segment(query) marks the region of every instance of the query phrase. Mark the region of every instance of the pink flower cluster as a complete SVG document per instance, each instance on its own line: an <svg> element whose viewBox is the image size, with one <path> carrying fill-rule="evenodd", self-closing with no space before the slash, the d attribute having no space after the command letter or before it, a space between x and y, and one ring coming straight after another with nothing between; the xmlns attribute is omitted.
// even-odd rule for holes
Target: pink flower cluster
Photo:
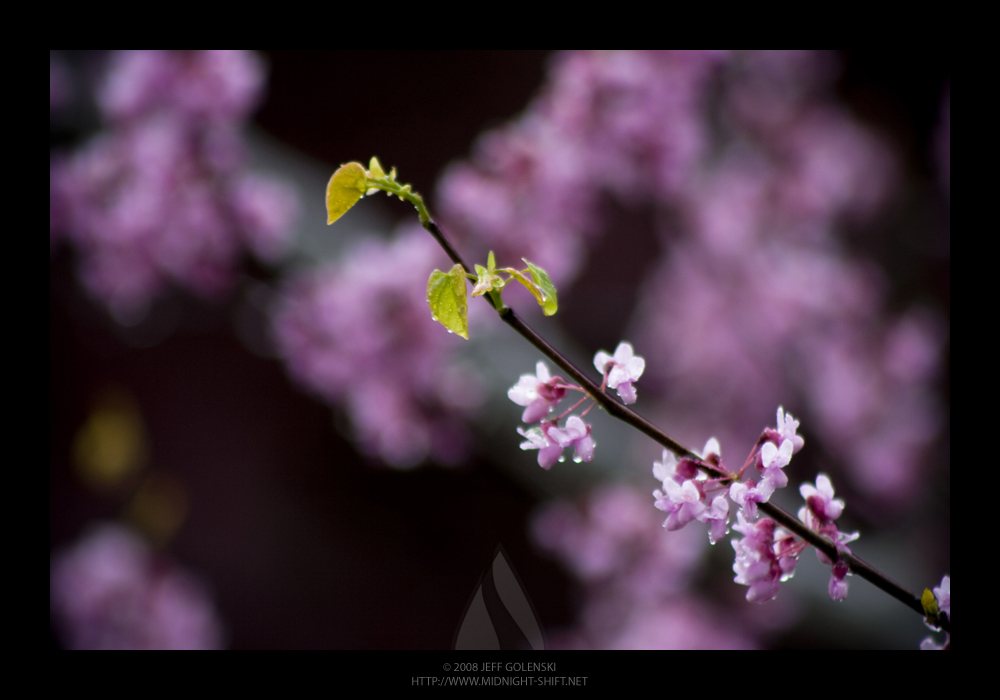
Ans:
<svg viewBox="0 0 1000 700"><path fill-rule="evenodd" d="M158 557L132 532L117 525L105 525L92 532L71 548L54 556L50 566L51 608L54 622L63 644L71 649L218 649L222 643L222 627L209 597L202 585L190 575Z"/></svg>
<svg viewBox="0 0 1000 700"><path fill-rule="evenodd" d="M799 551L795 546L793 537L781 528L771 518L763 518L755 522L749 522L744 515L744 510L737 513L738 524L733 527L745 537L731 541L737 556L733 568L737 575L734 579L739 584L749 586L746 598L749 602L768 602L777 596L779 581L786 581L793 575Z"/></svg>
<svg viewBox="0 0 1000 700"><path fill-rule="evenodd" d="M725 497L724 488L705 478L698 469L698 463L688 458L679 460L665 449L661 462L654 462L653 474L661 482L663 490L658 489L653 492L656 507L669 514L662 526L674 532L694 520L710 525L709 540L713 544L728 532L729 504ZM713 438L706 444L702 458L716 464L720 463L718 442Z"/></svg>
<svg viewBox="0 0 1000 700"><path fill-rule="evenodd" d="M842 513L845 504L842 500L833 498L834 491L828 475L819 474L814 486L808 483L800 485L800 492L807 504L799 510L798 517L813 531L825 536L836 544L839 553L852 553L846 543L856 540L860 534L856 532L848 534L840 532L834 522ZM848 589L846 578L849 573L846 565L841 561L832 561L818 549L816 554L823 563L832 566L832 574L829 586L829 595L834 600L842 600L846 597Z"/></svg>
<svg viewBox="0 0 1000 700"><path fill-rule="evenodd" d="M525 407L521 420L526 423L540 422L539 426L526 430L519 427L518 432L527 440L520 445L522 450L539 449L538 462L546 470L562 459L563 449L572 446L575 450L574 462L592 461L595 446L590 426L581 419L590 409L585 410L581 416L570 415L563 428L559 428L559 421L586 400L586 396L555 419L547 418L555 407L566 395L567 390L585 391L580 387L568 384L560 376L551 376L544 362L538 362L535 375L526 374L521 376L517 384L508 390L508 397L515 403ZM602 350L595 355L594 365L603 376L602 388L607 387L615 389L625 404L636 402L636 394L632 383L640 378L645 368L645 359L635 355L632 345L624 341L618 345L613 356Z"/></svg>
<svg viewBox="0 0 1000 700"><path fill-rule="evenodd" d="M792 455L803 446L804 440L797 433L799 422L778 407L775 428L766 428L743 468L736 474L730 474L721 459L721 452L717 439L709 439L699 461L688 458L678 459L664 449L662 462L654 462L653 473L663 486L653 492L656 507L668 514L663 526L668 530L678 530L695 520L709 525L709 540L713 545L728 533L729 508L730 500L738 506L736 530L744 536L731 542L737 555L734 565L735 582L748 586L747 601L767 602L776 596L779 583L793 575L798 556L805 545L768 518L757 519L757 505L768 501L774 491L787 485L788 479L783 470L790 462ZM858 538L858 533L846 534L839 532L834 522L842 513L844 502L833 498L833 489L828 477L820 473L814 486L804 483L799 490L807 504L799 511L799 519L814 531L831 539L836 545L839 552L850 553L847 543ZM832 561L817 550L821 561L831 566L833 572L829 588L831 599L841 600L846 597L848 568L841 560ZM759 473L759 480L741 478L751 463ZM725 478L733 479L728 489L718 483ZM718 475L710 478L705 471Z"/></svg>
<svg viewBox="0 0 1000 700"><path fill-rule="evenodd" d="M540 426L525 430L519 427L518 432L527 440L520 445L522 450L539 449L538 460L540 466L547 469L563 459L562 455L564 448L572 446L575 450L575 461L592 461L595 443L591 435L591 426L585 423L580 416L573 415L568 418L563 428L558 427L558 419L550 420L546 418L566 394L567 389L579 387L565 384L562 377L550 375L544 363L538 361L535 375L521 375L518 384L508 390L508 397L518 405L527 406L521 418L526 423L540 422Z"/></svg>
<svg viewBox="0 0 1000 700"><path fill-rule="evenodd" d="M238 259L247 249L265 261L272 261L284 250L297 209L295 193L284 184L246 172L243 124L259 101L265 82L265 68L257 54L238 51L132 51L113 53L96 101L107 129L69 156L58 157L50 164L50 236L69 240L80 254L80 276L87 290L122 322L139 320L150 302L172 283L207 296L218 295L232 284Z"/></svg>

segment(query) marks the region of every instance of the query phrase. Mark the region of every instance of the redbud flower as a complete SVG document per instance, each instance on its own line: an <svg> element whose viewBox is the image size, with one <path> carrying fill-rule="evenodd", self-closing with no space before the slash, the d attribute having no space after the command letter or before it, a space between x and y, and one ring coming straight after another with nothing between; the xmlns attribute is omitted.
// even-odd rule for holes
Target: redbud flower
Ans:
<svg viewBox="0 0 1000 700"><path fill-rule="evenodd" d="M526 423L532 423L542 420L566 394L566 389L556 386L563 381L561 377L551 377L547 368L543 362L539 361L536 366L536 375L525 374L520 377L519 382L508 390L508 397L517 404L526 407L521 420Z"/></svg>
<svg viewBox="0 0 1000 700"><path fill-rule="evenodd" d="M757 516L756 504L766 502L773 491L771 482L766 480L759 485L755 485L752 479L745 482L734 482L730 487L729 494L731 499L738 504L749 520L756 520Z"/></svg>
<svg viewBox="0 0 1000 700"><path fill-rule="evenodd" d="M659 509L667 512L668 516L662 525L668 530L672 531L680 529L689 522L697 518L706 508L704 501L704 494L695 480L686 480L682 484L672 479L668 479L663 482L665 493L657 490L653 494L656 498L655 506Z"/></svg>
<svg viewBox="0 0 1000 700"><path fill-rule="evenodd" d="M728 533L729 504L724 495L720 495L715 498L708 507L697 516L698 520L710 526L709 533L709 541L713 545Z"/></svg>
<svg viewBox="0 0 1000 700"><path fill-rule="evenodd" d="M736 573L734 579L738 584L750 586L745 598L750 602L765 602L776 598L780 579L785 575L774 551L774 544L776 525L772 519L764 518L755 523L748 522L740 510L737 515L739 523L733 528L745 535L741 540L730 540L737 555L733 568Z"/></svg>
<svg viewBox="0 0 1000 700"><path fill-rule="evenodd" d="M841 561L837 561L832 568L832 573L828 588L829 595L832 600L839 601L845 600L848 592L848 584L845 577L850 574L849 568L845 562Z"/></svg>
<svg viewBox="0 0 1000 700"><path fill-rule="evenodd" d="M656 478L662 482L667 480L668 478L680 483L686 480L695 478L699 473L695 462L686 458L678 461L676 457L664 448L662 456L662 462L654 462L653 467L653 473Z"/></svg>
<svg viewBox="0 0 1000 700"><path fill-rule="evenodd" d="M661 462L654 462L653 474L662 483L663 491L658 489L653 492L655 499L655 507L668 513L669 515L662 525L669 530L678 530L701 514L707 508L703 501L705 496L699 484L695 481L698 471L694 461L687 459L677 460L673 454L664 449Z"/></svg>
<svg viewBox="0 0 1000 700"><path fill-rule="evenodd" d="M943 611L950 617L950 577L946 575L942 579L940 587L934 587L932 590L937 600L939 610Z"/></svg>
<svg viewBox="0 0 1000 700"><path fill-rule="evenodd" d="M793 444L791 440L784 440L779 449L773 442L765 442L760 451L761 464L759 468L763 475L761 486L762 491L767 493L768 497L776 488L782 488L787 485L787 477L781 469L789 464L793 450ZM766 486L763 482L768 482Z"/></svg>
<svg viewBox="0 0 1000 700"><path fill-rule="evenodd" d="M783 407L779 406L777 410L777 432L780 436L779 443L787 440L791 441L793 448L793 452L797 452L804 446L804 439L796 434L800 422L794 419L791 414L784 414Z"/></svg>
<svg viewBox="0 0 1000 700"><path fill-rule="evenodd" d="M830 523L841 515L845 504L842 499L833 499L834 492L831 481L827 475L821 473L817 477L815 486L805 483L800 486L800 493L806 502L806 507L799 510L799 519L813 530L818 532L825 525Z"/></svg>
<svg viewBox="0 0 1000 700"><path fill-rule="evenodd" d="M539 449L538 459L539 465L545 469L549 469L558 461L563 449L548 433L554 425L550 423L543 423L541 428L533 427L526 431L522 427L517 429L520 434L528 440L520 444L521 450Z"/></svg>
<svg viewBox="0 0 1000 700"><path fill-rule="evenodd" d="M834 491L828 475L818 474L815 486L805 483L800 486L800 493L806 501L806 506L800 509L798 514L799 520L803 522L812 530L833 540L839 553L851 553L847 543L858 539L859 533L841 533L833 521L843 513L844 503L841 499L833 499ZM832 574L828 590L830 597L834 600L842 600L846 598L848 587L846 576L850 574L847 564L839 559L835 562L817 549L817 556L824 563L833 566Z"/></svg>
<svg viewBox="0 0 1000 700"><path fill-rule="evenodd" d="M721 447L719 442L714 436L707 441L701 454L703 460L710 460L711 456L721 457Z"/></svg>
<svg viewBox="0 0 1000 700"><path fill-rule="evenodd" d="M608 387L616 390L625 404L636 403L636 394L632 382L637 380L643 373L645 366L645 358L634 356L632 345L627 342L621 342L617 347L613 357L604 351L600 351L595 355L594 364L598 371L607 375L607 381Z"/></svg>
<svg viewBox="0 0 1000 700"><path fill-rule="evenodd" d="M548 434L550 438L558 443L561 449L572 445L575 449L578 461L584 461L588 462L592 460L595 443L591 436L591 426L585 423L580 417L573 415L568 418L565 429L554 427L549 430Z"/></svg>

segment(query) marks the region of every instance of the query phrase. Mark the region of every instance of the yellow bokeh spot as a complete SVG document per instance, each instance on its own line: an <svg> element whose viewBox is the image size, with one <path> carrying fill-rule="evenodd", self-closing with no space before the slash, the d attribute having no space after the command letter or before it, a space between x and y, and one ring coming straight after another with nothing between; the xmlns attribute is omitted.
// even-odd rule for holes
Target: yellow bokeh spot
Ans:
<svg viewBox="0 0 1000 700"><path fill-rule="evenodd" d="M94 488L103 489L113 487L140 470L145 463L147 455L145 431L136 403L127 393L115 392L104 396L76 434L73 446L74 463L78 474L85 483Z"/></svg>
<svg viewBox="0 0 1000 700"><path fill-rule="evenodd" d="M166 473L153 471L143 482L134 495L126 511L128 519L158 545L164 545L170 540L185 520L189 506L189 498L180 481Z"/></svg>

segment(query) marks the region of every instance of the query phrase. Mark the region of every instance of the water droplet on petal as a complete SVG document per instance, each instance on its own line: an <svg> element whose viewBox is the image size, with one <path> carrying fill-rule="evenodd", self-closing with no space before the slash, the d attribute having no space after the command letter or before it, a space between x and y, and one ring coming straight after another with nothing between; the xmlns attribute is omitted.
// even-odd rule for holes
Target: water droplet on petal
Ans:
<svg viewBox="0 0 1000 700"><path fill-rule="evenodd" d="M582 458L578 455L574 455L573 460L573 462L578 464L582 462Z"/></svg>
<svg viewBox="0 0 1000 700"><path fill-rule="evenodd" d="M559 463L561 463L565 462L565 457L561 455L558 460Z"/></svg>

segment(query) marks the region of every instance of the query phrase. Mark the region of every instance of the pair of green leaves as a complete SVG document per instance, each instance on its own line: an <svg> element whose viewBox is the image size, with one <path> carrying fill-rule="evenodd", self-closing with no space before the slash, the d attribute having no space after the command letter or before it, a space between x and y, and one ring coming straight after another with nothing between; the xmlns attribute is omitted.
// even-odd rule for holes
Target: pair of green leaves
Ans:
<svg viewBox="0 0 1000 700"><path fill-rule="evenodd" d="M476 276L466 273L462 265L456 264L447 273L435 269L428 280L427 297L433 318L451 331L468 340L468 306L465 280L467 276L475 281L472 296L489 293L497 310L505 309L501 297L502 288L513 278L530 291L548 317L555 314L558 307L556 290L547 273L541 268L526 260L527 269L522 271L511 268L496 269L492 250L488 257L487 267L476 265ZM412 191L411 184L402 185L396 181L396 168L387 175L376 157L372 157L367 170L358 162L345 163L335 172L328 183L326 193L328 224L332 224L351 208L366 194L372 194L380 190L414 204L422 223L426 228L430 222L429 214L420 195ZM511 275L506 280L501 277L502 272Z"/></svg>
<svg viewBox="0 0 1000 700"><path fill-rule="evenodd" d="M493 251L488 256L488 266L474 265L477 273L472 293L474 297L489 293L498 311L504 308L501 296L502 289L511 279L516 280L531 292L547 316L555 314L558 308L557 291L545 270L524 259L528 270L521 271L511 268L496 269ZM437 270L432 271L428 282L427 297L433 319L441 323L450 331L468 339L468 324L466 284L466 273L461 265L455 264L448 273ZM501 272L511 275L506 280L501 277Z"/></svg>

